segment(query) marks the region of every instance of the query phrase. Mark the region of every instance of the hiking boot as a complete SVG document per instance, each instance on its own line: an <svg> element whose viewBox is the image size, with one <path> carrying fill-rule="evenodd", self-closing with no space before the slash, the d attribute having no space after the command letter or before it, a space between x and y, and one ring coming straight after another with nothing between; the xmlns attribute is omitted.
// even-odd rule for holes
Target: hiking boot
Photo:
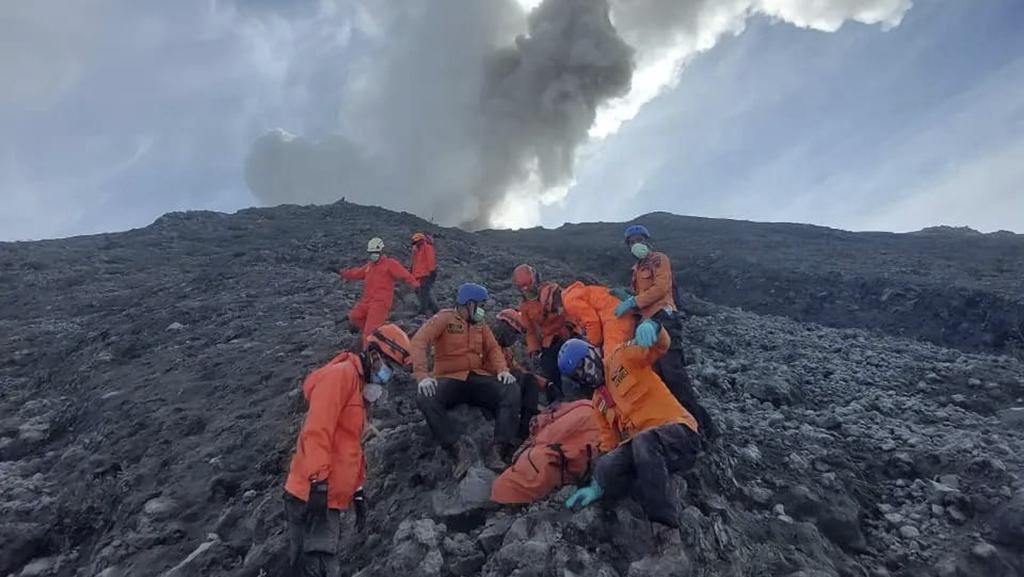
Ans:
<svg viewBox="0 0 1024 577"><path fill-rule="evenodd" d="M468 440L461 438L454 444L444 448L453 461L453 475L456 480L461 480L466 474L468 470L477 459L478 455L475 446Z"/></svg>
<svg viewBox="0 0 1024 577"><path fill-rule="evenodd" d="M499 473L505 470L508 464L509 445L504 445L500 446L496 445L492 445L487 455L484 460L484 464L487 468Z"/></svg>

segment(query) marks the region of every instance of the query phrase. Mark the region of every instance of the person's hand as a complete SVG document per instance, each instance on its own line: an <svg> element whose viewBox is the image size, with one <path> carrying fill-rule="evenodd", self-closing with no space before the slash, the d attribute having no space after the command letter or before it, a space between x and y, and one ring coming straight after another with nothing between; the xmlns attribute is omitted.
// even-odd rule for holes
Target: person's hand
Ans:
<svg viewBox="0 0 1024 577"><path fill-rule="evenodd" d="M507 371L503 371L497 375L497 379L504 385L511 385L516 383L516 379L511 373Z"/></svg>
<svg viewBox="0 0 1024 577"><path fill-rule="evenodd" d="M362 487L359 487L356 491L353 497L353 505L355 513L355 528L360 532L364 530L366 521L366 501L364 492Z"/></svg>
<svg viewBox="0 0 1024 577"><path fill-rule="evenodd" d="M532 361L536 362L540 362L542 355L542 351L538 350L534 350L536 351L529 351L528 356Z"/></svg>
<svg viewBox="0 0 1024 577"><path fill-rule="evenodd" d="M659 326L655 321L648 319L639 324L635 332L635 342L639 347L648 348L654 345L657 340L659 330Z"/></svg>
<svg viewBox="0 0 1024 577"><path fill-rule="evenodd" d="M426 397L432 397L436 394L437 386L437 380L431 377L428 377L421 380L418 384L418 390L420 394Z"/></svg>
<svg viewBox="0 0 1024 577"><path fill-rule="evenodd" d="M573 510L581 509L597 501L603 494L603 490L595 479L589 486L577 489L565 502L566 508Z"/></svg>
<svg viewBox="0 0 1024 577"><path fill-rule="evenodd" d="M614 313L617 318L623 316L633 309L637 307L636 298L632 296L624 300L614 309Z"/></svg>

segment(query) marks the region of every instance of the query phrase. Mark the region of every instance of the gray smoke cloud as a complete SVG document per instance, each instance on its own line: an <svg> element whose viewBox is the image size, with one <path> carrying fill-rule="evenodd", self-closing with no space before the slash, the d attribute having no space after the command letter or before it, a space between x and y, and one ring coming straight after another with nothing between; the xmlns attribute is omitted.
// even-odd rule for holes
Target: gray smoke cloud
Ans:
<svg viewBox="0 0 1024 577"><path fill-rule="evenodd" d="M354 0L356 26L371 47L348 63L347 87L337 108L338 126L326 128L327 137L307 138L276 128L255 142L246 161L246 181L263 204L330 202L342 197L412 212L442 224L478 228L499 224L499 214L509 198L537 207L544 192L570 185L579 148L594 136L610 136L646 102L674 83L689 58L712 47L722 35L742 32L746 20L757 13L798 26L832 32L848 20L896 27L912 0L609 0L554 0L544 0L526 16L513 0L468 0L387 2Z"/></svg>

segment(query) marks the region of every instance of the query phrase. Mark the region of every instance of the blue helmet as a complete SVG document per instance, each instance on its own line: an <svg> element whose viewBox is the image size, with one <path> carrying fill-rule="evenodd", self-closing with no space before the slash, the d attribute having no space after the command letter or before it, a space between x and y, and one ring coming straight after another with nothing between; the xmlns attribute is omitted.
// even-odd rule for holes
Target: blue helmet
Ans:
<svg viewBox="0 0 1024 577"><path fill-rule="evenodd" d="M568 376L574 374L582 361L586 358L592 346L586 341L581 339L571 339L563 343L559 351L557 360L559 369L562 374Z"/></svg>
<svg viewBox="0 0 1024 577"><path fill-rule="evenodd" d="M465 305L471 302L481 303L487 301L489 297L487 289L481 285L473 283L465 283L460 286L457 293L456 303L461 306Z"/></svg>
<svg viewBox="0 0 1024 577"><path fill-rule="evenodd" d="M651 236L648 230L644 225L629 225L625 230L624 239L627 240L631 237L636 236L641 236L649 240Z"/></svg>

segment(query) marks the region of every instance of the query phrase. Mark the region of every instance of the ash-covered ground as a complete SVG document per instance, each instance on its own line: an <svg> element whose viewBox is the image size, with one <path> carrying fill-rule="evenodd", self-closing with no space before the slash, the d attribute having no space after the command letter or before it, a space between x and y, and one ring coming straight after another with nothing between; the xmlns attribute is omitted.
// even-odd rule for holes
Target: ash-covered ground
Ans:
<svg viewBox="0 0 1024 577"><path fill-rule="evenodd" d="M674 261L687 295L687 345L698 389L723 426L723 438L677 486L687 505L681 544L657 544L634 502L608 503L573 514L561 508L566 492L524 508L481 507L470 502L493 475L478 467L457 485L415 407L411 379L399 380L372 416L382 435L368 441L370 522L362 535L345 524L342 553L347 575L604 576L1024 576L1024 408L1024 362L1018 359L1024 244L1019 236L940 231L911 235L862 235L794 225L766 225L655 215L646 220ZM408 262L407 239L415 229L435 233L441 269L436 293L444 304L461 281L483 282L494 292L493 312L517 301L508 277L516 263L531 262L550 279L621 283L629 262L616 225L583 225L555 230L473 234L434 227L409 215L342 203L331 206L167 215L143 230L62 240L0 245L0 576L279 575L284 567L281 486L305 407L299 389L303 377L340 349L358 344L343 318L360 292L324 269L359 263L368 237L382 235L395 255ZM491 424L478 410L460 410L456 417L483 447ZM402 293L392 316L410 332L420 324L412 294ZM842 259L822 248L841 243Z"/></svg>

